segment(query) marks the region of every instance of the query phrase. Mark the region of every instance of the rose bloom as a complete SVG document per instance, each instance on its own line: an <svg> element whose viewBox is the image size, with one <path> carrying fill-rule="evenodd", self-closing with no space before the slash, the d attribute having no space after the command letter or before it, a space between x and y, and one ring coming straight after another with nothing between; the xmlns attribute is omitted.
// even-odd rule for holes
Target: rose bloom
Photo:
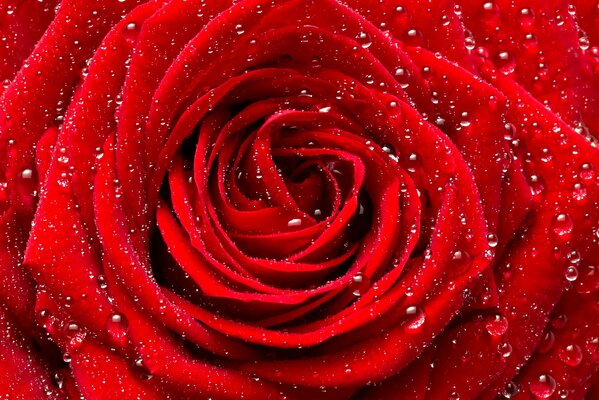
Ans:
<svg viewBox="0 0 599 400"><path fill-rule="evenodd" d="M520 0L466 1L326 0L7 0L0 2L0 278L0 393L4 399L501 399L599 399L599 385L599 5L596 1Z"/></svg>

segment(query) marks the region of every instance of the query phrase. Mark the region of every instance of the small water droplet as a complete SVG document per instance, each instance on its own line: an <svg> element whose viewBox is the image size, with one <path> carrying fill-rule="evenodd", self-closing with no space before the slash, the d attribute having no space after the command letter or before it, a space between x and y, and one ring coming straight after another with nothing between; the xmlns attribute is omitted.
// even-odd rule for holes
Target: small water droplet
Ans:
<svg viewBox="0 0 599 400"><path fill-rule="evenodd" d="M448 397L448 400L460 400L460 396L459 393L455 392L451 392Z"/></svg>
<svg viewBox="0 0 599 400"><path fill-rule="evenodd" d="M472 33L469 31L467 31L465 36L464 41L465 46L468 51L472 51L476 46L476 42L474 37Z"/></svg>
<svg viewBox="0 0 599 400"><path fill-rule="evenodd" d="M98 274L97 280L98 284L101 289L105 289L107 288L107 284L104 275L100 274L99 276Z"/></svg>
<svg viewBox="0 0 599 400"><path fill-rule="evenodd" d="M498 245L498 238L496 234L490 233L487 235L487 239L489 247L494 248Z"/></svg>
<svg viewBox="0 0 599 400"><path fill-rule="evenodd" d="M567 316L563 314L562 314L555 316L551 321L551 326L555 329L557 330L561 330L565 328L567 324L568 320Z"/></svg>
<svg viewBox="0 0 599 400"><path fill-rule="evenodd" d="M513 382L509 382L505 387L501 393L504 398L511 399L515 397L519 392L520 390L517 384Z"/></svg>
<svg viewBox="0 0 599 400"><path fill-rule="evenodd" d="M465 127L467 127L471 125L471 123L468 112L462 112L461 115L460 126Z"/></svg>
<svg viewBox="0 0 599 400"><path fill-rule="evenodd" d="M578 43L581 50L586 51L588 50L590 46L590 42L588 37L585 32L580 32L579 35Z"/></svg>
<svg viewBox="0 0 599 400"><path fill-rule="evenodd" d="M501 343L498 347L499 354L504 358L506 358L510 356L512 352L513 348L512 348L511 344L507 343Z"/></svg>
<svg viewBox="0 0 599 400"><path fill-rule="evenodd" d="M586 200L587 196L587 191L585 186L581 183L578 182L573 185L572 191L572 195L574 199L578 202L583 202Z"/></svg>

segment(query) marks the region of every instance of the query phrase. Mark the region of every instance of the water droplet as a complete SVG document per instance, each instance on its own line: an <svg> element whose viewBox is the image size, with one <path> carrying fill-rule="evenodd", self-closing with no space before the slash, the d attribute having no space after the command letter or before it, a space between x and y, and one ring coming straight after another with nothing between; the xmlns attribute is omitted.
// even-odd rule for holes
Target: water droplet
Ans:
<svg viewBox="0 0 599 400"><path fill-rule="evenodd" d="M462 112L461 115L460 126L465 127L467 127L471 125L471 121L470 121L468 112Z"/></svg>
<svg viewBox="0 0 599 400"><path fill-rule="evenodd" d="M559 213L551 220L551 228L554 234L559 238L563 240L568 240L572 233L574 225L572 218L568 214L564 213Z"/></svg>
<svg viewBox="0 0 599 400"><path fill-rule="evenodd" d="M535 18L535 14L533 10L530 8L525 7L521 9L519 14L521 26L526 27L530 27L533 23Z"/></svg>
<svg viewBox="0 0 599 400"><path fill-rule="evenodd" d="M371 46L372 42L371 38L369 34L365 32L360 32L356 37L356 41L360 44L362 48L367 48Z"/></svg>
<svg viewBox="0 0 599 400"><path fill-rule="evenodd" d="M421 32L419 30L415 29L407 29L403 35L403 39L405 43L411 46L419 46L422 44L423 40L423 36Z"/></svg>
<svg viewBox="0 0 599 400"><path fill-rule="evenodd" d="M553 348L555 341L555 335L551 330L547 330L549 331L546 331L538 346L536 350L539 354L544 354L548 352Z"/></svg>
<svg viewBox="0 0 599 400"><path fill-rule="evenodd" d="M493 234L494 233L490 233L487 235L487 239L489 247L494 248L498 245L498 239L497 235Z"/></svg>
<svg viewBox="0 0 599 400"><path fill-rule="evenodd" d="M328 106L324 107L323 107L318 110L318 112L323 113L327 113L331 111L332 107Z"/></svg>
<svg viewBox="0 0 599 400"><path fill-rule="evenodd" d="M425 322L426 316L423 309L418 306L410 306L406 308L406 314L407 318L405 327L408 329L413 330L419 329Z"/></svg>
<svg viewBox="0 0 599 400"><path fill-rule="evenodd" d="M558 353L560 360L565 364L572 367L578 366L581 362L583 358L583 353L580 347L575 344L571 344L561 349Z"/></svg>
<svg viewBox="0 0 599 400"><path fill-rule="evenodd" d="M352 277L353 282L358 283L362 283L363 281L363 277L361 273L359 273Z"/></svg>
<svg viewBox="0 0 599 400"><path fill-rule="evenodd" d="M464 41L465 46L468 51L472 51L476 46L475 38L474 37L472 33L468 31L465 36Z"/></svg>
<svg viewBox="0 0 599 400"><path fill-rule="evenodd" d="M494 58L494 62L498 69L500 69L503 73L507 74L513 72L515 68L515 62L514 58L511 53L505 50L503 50L498 52Z"/></svg>
<svg viewBox="0 0 599 400"><path fill-rule="evenodd" d="M573 198L578 202L583 202L586 200L587 196L587 192L586 188L583 184L578 182L573 185L572 194Z"/></svg>
<svg viewBox="0 0 599 400"><path fill-rule="evenodd" d="M504 126L505 130L504 137L506 140L511 141L514 139L516 131L516 128L514 124L510 123L506 123Z"/></svg>
<svg viewBox="0 0 599 400"><path fill-rule="evenodd" d="M118 313L114 313L108 317L107 326L107 330L110 335L113 339L119 343L123 344L127 341L128 327L127 321L124 315Z"/></svg>
<svg viewBox="0 0 599 400"><path fill-rule="evenodd" d="M564 399L568 397L569 395L569 391L566 389L561 389L558 393L558 397L562 399Z"/></svg>
<svg viewBox="0 0 599 400"><path fill-rule="evenodd" d="M594 178L595 174L594 168L592 164L588 163L583 163L580 168L580 177L585 180L591 180Z"/></svg>
<svg viewBox="0 0 599 400"><path fill-rule="evenodd" d="M566 327L568 320L567 316L563 314L561 314L554 317L551 321L551 325L554 329L559 330L563 329Z"/></svg>
<svg viewBox="0 0 599 400"><path fill-rule="evenodd" d="M578 43L581 50L586 51L588 50L590 46L590 42L588 37L585 32L580 32L579 34L579 38Z"/></svg>
<svg viewBox="0 0 599 400"><path fill-rule="evenodd" d="M123 34L125 38L128 42L132 43L136 42L139 35L140 30L140 26L136 23L134 22L130 22L125 25L123 30Z"/></svg>
<svg viewBox="0 0 599 400"><path fill-rule="evenodd" d="M104 275L100 274L99 276L98 274L97 280L98 284L101 289L105 289L107 288L107 284Z"/></svg>
<svg viewBox="0 0 599 400"><path fill-rule="evenodd" d="M499 354L504 358L506 358L510 356L512 352L513 348L512 348L511 344L507 343L501 343L498 347Z"/></svg>
<svg viewBox="0 0 599 400"><path fill-rule="evenodd" d="M294 218L290 220L289 220L287 224L289 228L290 227L294 227L301 226L302 224L302 220L299 218Z"/></svg>
<svg viewBox="0 0 599 400"><path fill-rule="evenodd" d="M571 265L567 267L565 275L566 279L571 282L576 281L579 275L578 270L575 266Z"/></svg>
<svg viewBox="0 0 599 400"><path fill-rule="evenodd" d="M502 392L503 397L509 399L513 398L518 394L520 390L518 386L518 385L513 382L509 382L505 387Z"/></svg>
<svg viewBox="0 0 599 400"><path fill-rule="evenodd" d="M409 85L410 75L409 71L402 67L399 67L395 69L395 77L398 82L399 83L401 88L407 88Z"/></svg>
<svg viewBox="0 0 599 400"><path fill-rule="evenodd" d="M21 178L27 180L32 178L33 174L33 173L32 169L27 168L27 169L22 170L20 174Z"/></svg>
<svg viewBox="0 0 599 400"><path fill-rule="evenodd" d="M485 325L486 329L490 335L497 337L504 335L508 328L508 319L499 314L496 314L488 319Z"/></svg>
<svg viewBox="0 0 599 400"><path fill-rule="evenodd" d="M481 11L482 17L488 20L493 20L499 17L499 14L500 10L498 5L491 1L487 1L482 4L482 9Z"/></svg>
<svg viewBox="0 0 599 400"><path fill-rule="evenodd" d="M556 387L556 381L551 375L547 374L541 374L538 378L530 382L529 386L530 392L538 398L548 398L552 396L555 391Z"/></svg>
<svg viewBox="0 0 599 400"><path fill-rule="evenodd" d="M459 393L455 392L451 392L448 397L448 400L460 400L460 396Z"/></svg>
<svg viewBox="0 0 599 400"><path fill-rule="evenodd" d="M245 30L241 24L237 24L235 27L235 30L238 35L242 35L245 31Z"/></svg>

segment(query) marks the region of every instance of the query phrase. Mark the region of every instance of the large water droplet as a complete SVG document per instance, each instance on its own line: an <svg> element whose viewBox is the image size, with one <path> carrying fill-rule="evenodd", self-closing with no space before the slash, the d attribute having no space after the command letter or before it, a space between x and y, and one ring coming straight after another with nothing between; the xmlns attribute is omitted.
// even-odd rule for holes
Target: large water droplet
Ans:
<svg viewBox="0 0 599 400"><path fill-rule="evenodd" d="M521 26L528 28L529 27L533 24L535 18L535 14L533 10L531 8L525 7L520 10L519 14L520 22Z"/></svg>
<svg viewBox="0 0 599 400"><path fill-rule="evenodd" d="M110 336L116 341L120 343L123 343L127 341L128 327L127 321L124 315L116 313L108 316L107 326L107 330Z"/></svg>
<svg viewBox="0 0 599 400"><path fill-rule="evenodd" d="M555 341L555 335L552 330L547 330L549 331L546 331L541 341L537 347L536 351L540 354L544 354L548 352L553 348Z"/></svg>
<svg viewBox="0 0 599 400"><path fill-rule="evenodd" d="M591 180L594 178L595 174L594 168L592 164L588 163L583 163L580 168L580 177L585 180Z"/></svg>
<svg viewBox="0 0 599 400"><path fill-rule="evenodd" d="M559 238L564 240L568 240L572 233L574 225L572 218L568 214L564 213L559 213L551 220L551 228L554 234Z"/></svg>
<svg viewBox="0 0 599 400"><path fill-rule="evenodd" d="M561 361L565 364L573 367L578 366L581 362L583 358L583 353L580 347L575 344L571 344L559 350L558 355Z"/></svg>
<svg viewBox="0 0 599 400"><path fill-rule="evenodd" d="M372 42L371 38L369 34L365 32L360 32L356 37L356 41L360 44L362 48L367 48L371 46Z"/></svg>
<svg viewBox="0 0 599 400"><path fill-rule="evenodd" d="M508 328L508 319L499 314L496 314L488 319L485 325L486 329L490 335L497 337L504 335Z"/></svg>
<svg viewBox="0 0 599 400"><path fill-rule="evenodd" d="M577 280L579 275L579 274L578 270L576 266L571 265L566 268L565 276L568 281L572 282Z"/></svg>
<svg viewBox="0 0 599 400"><path fill-rule="evenodd" d="M498 239L497 235L493 234L494 233L490 233L487 235L487 239L489 247L494 248L498 245Z"/></svg>
<svg viewBox="0 0 599 400"><path fill-rule="evenodd" d="M294 219L290 219L287 224L289 228L290 227L297 227L302 225L302 220L299 218L292 218Z"/></svg>
<svg viewBox="0 0 599 400"><path fill-rule="evenodd" d="M399 67L395 69L395 77L398 82L402 88L406 88L409 86L410 74L408 70L402 67Z"/></svg>
<svg viewBox="0 0 599 400"><path fill-rule="evenodd" d="M555 391L556 387L556 381L551 375L547 374L541 374L538 378L529 383L529 388L531 393L537 397L542 399L551 397Z"/></svg>
<svg viewBox="0 0 599 400"><path fill-rule="evenodd" d="M426 317L424 311L421 307L417 306L410 306L406 308L406 316L407 318L405 327L408 329L413 330L419 329L425 323Z"/></svg>
<svg viewBox="0 0 599 400"><path fill-rule="evenodd" d="M500 11L499 6L492 1L487 1L482 4L481 13L482 18L486 19L487 21L490 20L495 20L499 17Z"/></svg>

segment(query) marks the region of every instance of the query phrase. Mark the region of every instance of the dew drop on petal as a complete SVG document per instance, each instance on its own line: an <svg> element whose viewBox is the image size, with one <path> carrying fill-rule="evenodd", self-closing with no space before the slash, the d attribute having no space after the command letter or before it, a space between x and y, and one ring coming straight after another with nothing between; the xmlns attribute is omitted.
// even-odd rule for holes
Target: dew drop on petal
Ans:
<svg viewBox="0 0 599 400"><path fill-rule="evenodd" d="M570 344L559 350L558 355L561 361L565 364L569 366L574 367L580 364L583 358L583 353L581 349L578 345L574 344Z"/></svg>
<svg viewBox="0 0 599 400"><path fill-rule="evenodd" d="M498 337L504 335L508 328L508 320L503 316L499 314L495 315L490 317L487 321L485 325L487 332L492 336Z"/></svg>
<svg viewBox="0 0 599 400"><path fill-rule="evenodd" d="M406 314L407 318L405 327L410 330L414 330L418 329L423 326L426 318L424 311L421 307L417 306L410 306L406 308Z"/></svg>
<svg viewBox="0 0 599 400"><path fill-rule="evenodd" d="M496 234L490 233L487 235L487 239L489 247L494 248L498 245L498 238Z"/></svg>
<svg viewBox="0 0 599 400"><path fill-rule="evenodd" d="M592 164L588 163L583 163L580 168L580 177L585 180L591 180L594 178L595 174L594 168Z"/></svg>
<svg viewBox="0 0 599 400"><path fill-rule="evenodd" d="M506 358L510 356L512 352L513 348L512 348L511 344L507 343L501 343L498 347L499 355L500 353L501 357Z"/></svg>
<svg viewBox="0 0 599 400"><path fill-rule="evenodd" d="M509 382L502 391L501 393L503 397L507 399L511 399L515 397L520 391L518 385L513 382Z"/></svg>
<svg viewBox="0 0 599 400"><path fill-rule="evenodd" d="M576 266L571 265L566 268L565 276L566 278L569 282L573 282L577 280L579 275L579 274L578 270Z"/></svg>
<svg viewBox="0 0 599 400"><path fill-rule="evenodd" d="M541 374L538 378L534 379L529 385L530 392L535 396L542 399L551 397L556 389L556 381L551 375L547 374Z"/></svg>
<svg viewBox="0 0 599 400"><path fill-rule="evenodd" d="M572 218L568 214L564 213L559 213L552 219L551 224L551 228L555 236L561 239L568 240L572 233L574 225Z"/></svg>
<svg viewBox="0 0 599 400"><path fill-rule="evenodd" d="M552 330L547 330L544 335L536 349L537 353L542 354L544 354L548 352L553 348L555 341L555 335Z"/></svg>
<svg viewBox="0 0 599 400"><path fill-rule="evenodd" d="M127 321L124 315L115 313L108 317L107 325L106 325L109 335L115 340L120 342L125 340L128 332L128 326Z"/></svg>
<svg viewBox="0 0 599 400"><path fill-rule="evenodd" d="M299 218L292 218L294 219L289 220L287 224L289 228L290 227L297 227L302 225L302 220Z"/></svg>
<svg viewBox="0 0 599 400"><path fill-rule="evenodd" d="M371 38L369 34L365 32L360 32L356 37L357 42L360 44L362 48L367 48L371 46L372 42Z"/></svg>
<svg viewBox="0 0 599 400"><path fill-rule="evenodd" d="M395 69L395 73L394 74L396 79L400 85L400 87L406 89L409 85L410 75L409 71L402 67L399 67Z"/></svg>
<svg viewBox="0 0 599 400"><path fill-rule="evenodd" d="M520 22L521 26L526 27L530 27L533 23L535 18L535 14L533 10L531 8L525 7L520 10L519 14Z"/></svg>

